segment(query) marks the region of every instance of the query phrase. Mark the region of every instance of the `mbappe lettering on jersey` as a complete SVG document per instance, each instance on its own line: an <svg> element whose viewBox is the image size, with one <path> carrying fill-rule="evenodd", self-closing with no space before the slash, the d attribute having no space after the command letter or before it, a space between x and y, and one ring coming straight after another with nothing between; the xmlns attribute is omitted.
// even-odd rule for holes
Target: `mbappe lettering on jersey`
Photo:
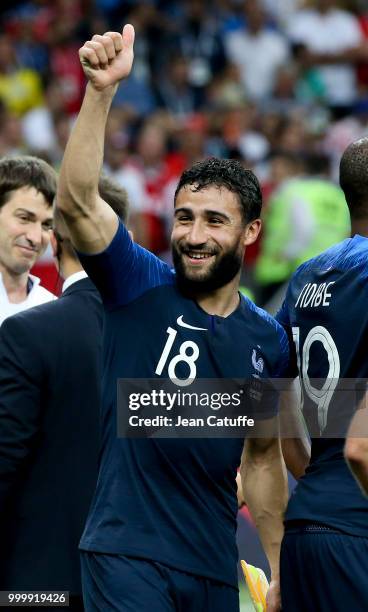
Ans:
<svg viewBox="0 0 368 612"><path fill-rule="evenodd" d="M334 281L330 281L332 282L319 284L315 283L309 283L305 285L300 293L294 307L304 308L309 307L317 307L321 306L325 307L330 305L330 299L332 295L329 291L330 287L336 282Z"/></svg>

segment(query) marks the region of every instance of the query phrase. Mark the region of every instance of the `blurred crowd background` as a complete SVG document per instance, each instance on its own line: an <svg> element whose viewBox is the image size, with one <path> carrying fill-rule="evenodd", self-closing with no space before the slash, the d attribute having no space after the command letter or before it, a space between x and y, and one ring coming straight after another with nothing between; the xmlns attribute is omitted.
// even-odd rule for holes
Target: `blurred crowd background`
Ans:
<svg viewBox="0 0 368 612"><path fill-rule="evenodd" d="M78 59L78 48L94 34L119 29L128 21L136 27L135 61L132 76L119 87L109 119L106 137L105 170L127 189L131 206L130 223L137 241L167 260L175 183L185 167L207 156L235 157L256 172L264 193L264 227L260 241L247 252L242 283L259 305L269 304L299 263L350 234L346 204L337 184L339 157L351 141L368 134L368 4L366 0L162 0L52 0L15 1L2 2L0 40L0 154L30 153L43 157L57 168L86 87ZM41 262L41 274L45 285L54 290L50 266Z"/></svg>

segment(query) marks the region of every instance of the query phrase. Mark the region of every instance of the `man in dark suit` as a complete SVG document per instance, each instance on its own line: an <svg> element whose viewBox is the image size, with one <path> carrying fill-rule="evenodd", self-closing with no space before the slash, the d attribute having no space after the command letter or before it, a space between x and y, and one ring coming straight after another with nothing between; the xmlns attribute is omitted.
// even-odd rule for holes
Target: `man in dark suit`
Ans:
<svg viewBox="0 0 368 612"><path fill-rule="evenodd" d="M98 292L83 270L69 240L68 229L57 211L51 241L59 272L65 280L60 300L30 309L7 319L0 330L0 590L70 590L72 610L83 610L78 545L96 481L99 438L100 362L102 321L102 305ZM126 192L104 177L99 186L101 195L125 222L127 213Z"/></svg>

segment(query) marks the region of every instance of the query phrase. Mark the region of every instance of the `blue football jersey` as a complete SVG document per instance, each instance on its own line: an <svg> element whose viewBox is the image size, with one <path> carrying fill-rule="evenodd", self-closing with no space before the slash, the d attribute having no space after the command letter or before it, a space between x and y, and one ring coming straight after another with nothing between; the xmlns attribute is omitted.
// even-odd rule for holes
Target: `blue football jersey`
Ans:
<svg viewBox="0 0 368 612"><path fill-rule="evenodd" d="M91 256L80 255L83 266L101 292L105 307L103 394L102 407L102 443L99 478L81 544L83 550L121 554L154 560L183 571L214 579L233 586L237 585L237 553L235 540L237 507L235 479L244 441L240 439L134 439L117 437L117 378L167 378L172 370L181 380L188 376L188 363L181 359L183 343L190 341L197 346L190 376L198 378L250 378L254 372L254 349L257 348L257 363L262 365L262 377L282 376L288 361L288 341L285 332L277 322L246 299L241 298L238 308L227 318L208 314L194 301L181 295L175 282L175 275L168 266L146 250L132 242L124 226L120 224L114 240L103 253Z"/></svg>
<svg viewBox="0 0 368 612"><path fill-rule="evenodd" d="M301 373L303 412L312 440L311 461L306 473L300 480L290 499L286 516L286 521L303 520L323 524L351 534L368 536L368 502L361 492L343 457L344 439L348 426L365 389L364 379L368 378L367 342L368 334L368 239L357 235L334 246L299 267L291 279L283 306L276 317L288 333L291 347L291 360L294 364L294 374Z"/></svg>

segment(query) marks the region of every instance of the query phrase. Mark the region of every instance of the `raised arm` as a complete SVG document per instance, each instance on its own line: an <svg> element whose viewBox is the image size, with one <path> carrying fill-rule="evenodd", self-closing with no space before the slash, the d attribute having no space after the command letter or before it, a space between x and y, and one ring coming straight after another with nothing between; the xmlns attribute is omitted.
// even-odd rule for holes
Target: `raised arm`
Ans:
<svg viewBox="0 0 368 612"><path fill-rule="evenodd" d="M61 168L57 197L57 204L67 222L74 246L82 253L93 254L104 250L111 242L117 230L118 220L110 206L98 195L98 183L103 161L105 127L112 100L119 82L130 75L133 59L134 27L126 24L122 34L115 32L108 32L102 36L96 35L79 50L80 60L88 82L82 106L66 148Z"/></svg>

